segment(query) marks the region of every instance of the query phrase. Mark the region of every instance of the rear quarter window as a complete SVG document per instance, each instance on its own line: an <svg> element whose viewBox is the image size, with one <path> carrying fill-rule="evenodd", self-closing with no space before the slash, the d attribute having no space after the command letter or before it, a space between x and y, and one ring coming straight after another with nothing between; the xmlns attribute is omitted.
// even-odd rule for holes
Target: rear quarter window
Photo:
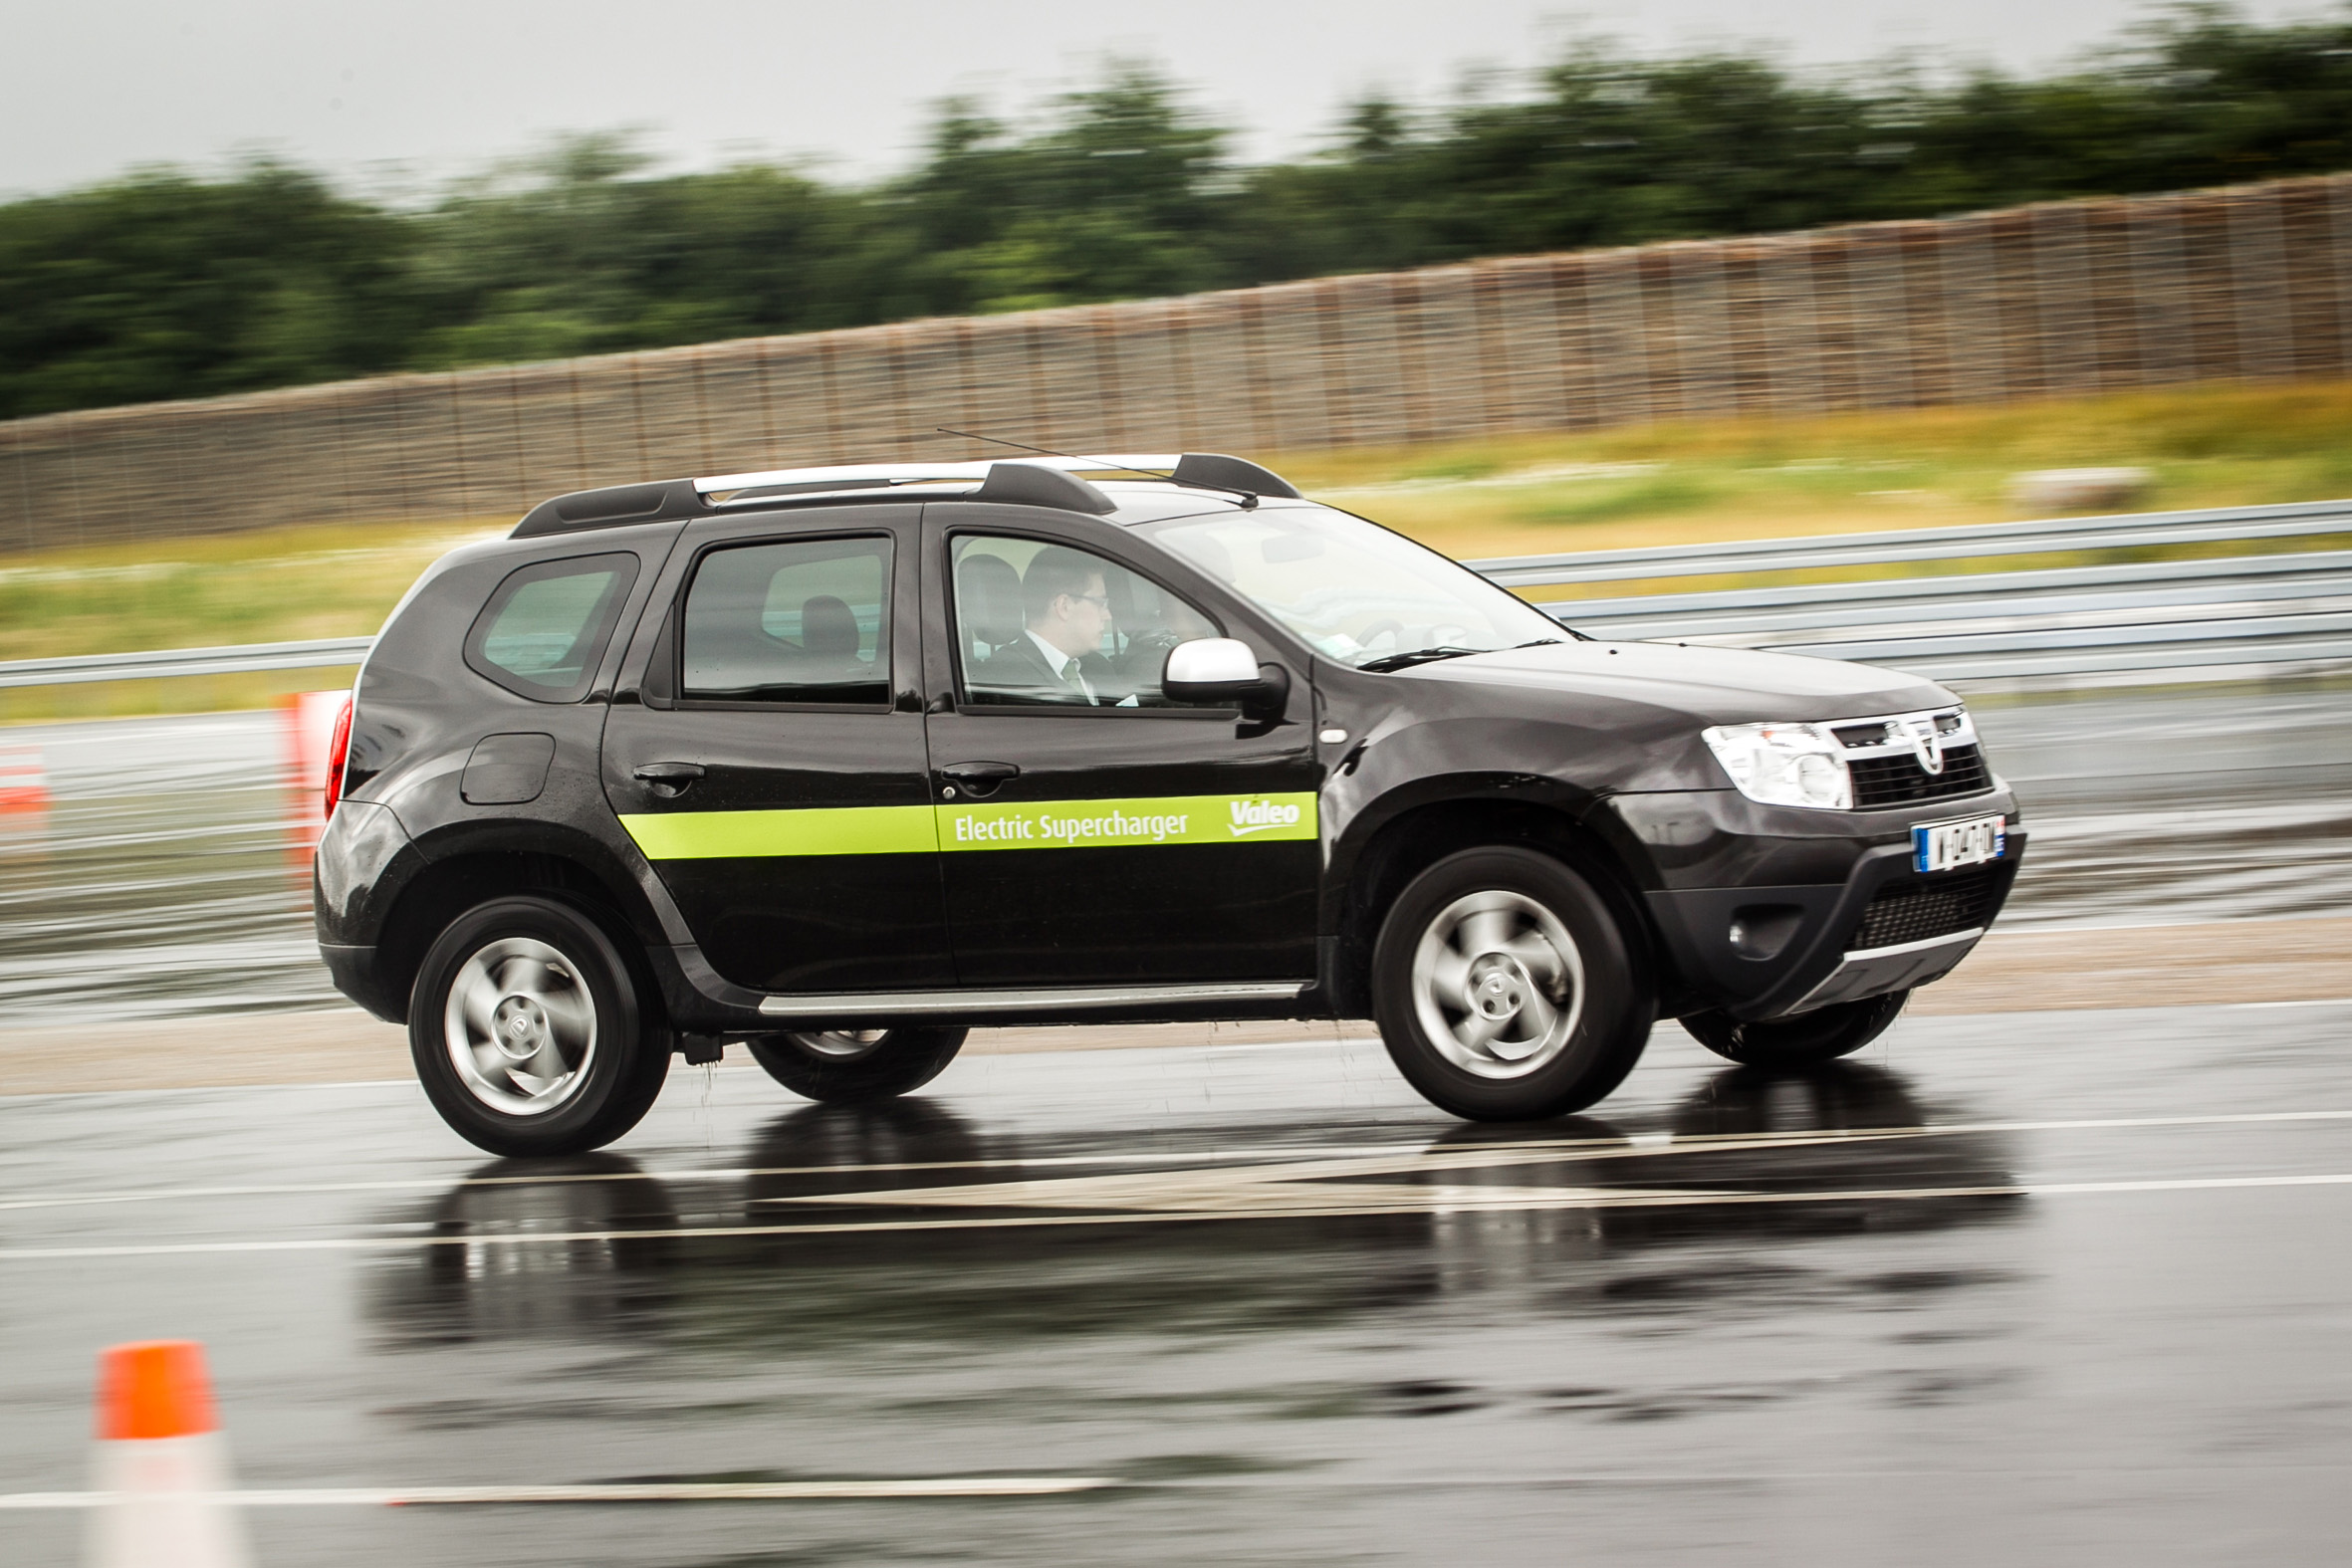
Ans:
<svg viewBox="0 0 2352 1568"><path fill-rule="evenodd" d="M522 696L548 702L574 702L585 696L638 566L634 554L616 553L532 563L509 574L493 593L468 633L464 653L467 664L481 675Z"/></svg>

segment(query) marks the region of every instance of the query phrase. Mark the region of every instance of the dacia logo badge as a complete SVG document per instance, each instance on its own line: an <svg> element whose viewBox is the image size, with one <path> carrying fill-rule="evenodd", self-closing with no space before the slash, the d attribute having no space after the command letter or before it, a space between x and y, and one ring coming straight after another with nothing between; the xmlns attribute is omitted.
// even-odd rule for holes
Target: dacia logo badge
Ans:
<svg viewBox="0 0 2352 1568"><path fill-rule="evenodd" d="M1923 772L1932 776L1939 775L1944 771L1945 763L1942 740L1936 718L1932 717L1890 721L1887 726L1889 743L1908 742Z"/></svg>

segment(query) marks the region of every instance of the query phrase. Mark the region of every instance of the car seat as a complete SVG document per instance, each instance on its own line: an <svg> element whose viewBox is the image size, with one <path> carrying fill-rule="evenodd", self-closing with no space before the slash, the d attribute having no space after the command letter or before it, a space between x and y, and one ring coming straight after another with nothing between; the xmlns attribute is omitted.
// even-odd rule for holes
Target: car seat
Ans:
<svg viewBox="0 0 2352 1568"><path fill-rule="evenodd" d="M813 665L851 674L864 674L865 666L859 656L860 630L854 612L846 601L832 594L811 596L802 607L801 640L804 655Z"/></svg>
<svg viewBox="0 0 2352 1568"><path fill-rule="evenodd" d="M959 564L957 576L958 620L968 667L973 667L1022 635L1024 620L1021 578L1011 562L992 555L970 555Z"/></svg>

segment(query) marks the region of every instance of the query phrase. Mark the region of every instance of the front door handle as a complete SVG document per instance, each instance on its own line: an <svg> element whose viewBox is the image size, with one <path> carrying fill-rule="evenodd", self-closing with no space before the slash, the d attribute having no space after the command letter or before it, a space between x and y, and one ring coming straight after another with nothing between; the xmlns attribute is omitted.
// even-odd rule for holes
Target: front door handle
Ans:
<svg viewBox="0 0 2352 1568"><path fill-rule="evenodd" d="M633 771L633 778L648 784L655 795L662 798L674 798L705 775L706 771L702 765L680 762L659 762L640 766Z"/></svg>
<svg viewBox="0 0 2352 1568"><path fill-rule="evenodd" d="M938 771L942 777L975 797L986 797L1005 782L1019 776L1022 771L1018 765L993 761L977 761L943 766Z"/></svg>

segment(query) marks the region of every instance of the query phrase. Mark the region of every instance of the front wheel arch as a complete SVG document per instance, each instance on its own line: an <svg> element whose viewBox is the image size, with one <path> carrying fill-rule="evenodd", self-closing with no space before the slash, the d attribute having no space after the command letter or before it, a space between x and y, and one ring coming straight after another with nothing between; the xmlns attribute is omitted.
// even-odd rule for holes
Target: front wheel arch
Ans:
<svg viewBox="0 0 2352 1568"><path fill-rule="evenodd" d="M1380 827L1351 863L1340 911L1331 985L1335 1014L1344 1017L1371 1016L1373 952L1387 911L1415 877L1450 854L1481 847L1527 847L1559 861L1590 884L1615 918L1639 973L1654 988L1664 972L1663 949L1635 880L1614 849L1597 833L1564 812L1520 801L1476 800L1439 803L1410 810Z"/></svg>

